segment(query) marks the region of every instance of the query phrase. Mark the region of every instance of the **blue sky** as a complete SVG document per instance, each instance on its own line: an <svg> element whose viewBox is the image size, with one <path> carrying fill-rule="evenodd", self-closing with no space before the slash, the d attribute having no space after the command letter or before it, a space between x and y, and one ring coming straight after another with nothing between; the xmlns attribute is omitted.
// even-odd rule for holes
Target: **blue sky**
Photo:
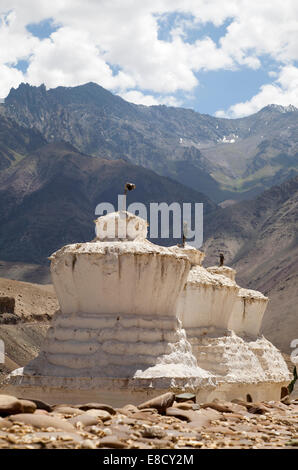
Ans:
<svg viewBox="0 0 298 470"><path fill-rule="evenodd" d="M161 104L188 107L200 112L225 117L239 117L253 113L270 103L298 106L298 47L298 10L296 0L274 0L267 2L252 0L155 0L148 1L92 0L40 1L2 0L0 6L0 98L4 98L12 86L17 87L22 81L37 85L44 83L48 89L60 86L74 86L93 81L128 100L140 104Z"/></svg>

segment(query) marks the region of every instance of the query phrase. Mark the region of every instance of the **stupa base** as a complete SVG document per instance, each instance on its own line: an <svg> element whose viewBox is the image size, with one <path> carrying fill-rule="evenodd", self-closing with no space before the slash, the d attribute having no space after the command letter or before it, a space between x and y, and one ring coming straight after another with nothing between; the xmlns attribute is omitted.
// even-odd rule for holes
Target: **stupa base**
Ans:
<svg viewBox="0 0 298 470"><path fill-rule="evenodd" d="M117 378L63 377L23 375L21 368L9 376L6 383L1 387L0 392L11 394L18 397L43 400L52 404L64 403L75 404L90 402L101 402L110 404L116 407L120 407L129 403L135 405L169 391L176 393L189 392L197 394L199 391L204 389L208 393L216 387L209 380L193 377L176 377L134 378L121 379Z"/></svg>
<svg viewBox="0 0 298 470"><path fill-rule="evenodd" d="M197 403L211 401L216 398L230 401L236 398L243 400L261 401L280 400L282 387L287 386L288 382L270 382L248 383L219 382L215 385L206 380L198 379L194 377L180 378L161 377L157 378L134 378L126 379L104 378L72 377L32 376L22 374L22 368L14 373L0 389L0 393L6 393L22 398L43 400L51 404L67 403L72 404L80 404L90 402L97 402L106 403L118 408L129 403L136 405L164 393L171 391L176 394L186 392L195 393Z"/></svg>

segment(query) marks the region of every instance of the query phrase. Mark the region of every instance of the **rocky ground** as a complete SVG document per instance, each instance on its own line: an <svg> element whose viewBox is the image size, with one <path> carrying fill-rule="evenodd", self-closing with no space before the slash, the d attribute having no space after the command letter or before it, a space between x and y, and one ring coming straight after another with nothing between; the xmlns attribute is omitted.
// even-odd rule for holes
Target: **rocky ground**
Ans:
<svg viewBox="0 0 298 470"><path fill-rule="evenodd" d="M46 332L49 326L50 319L59 306L54 290L53 285L41 285L7 279L0 277L0 301L5 297L14 299L15 305L14 312L4 313L0 313L0 339L5 343L5 363L0 365L0 384L7 374L13 370L26 364L38 354L41 345L45 338Z"/></svg>
<svg viewBox="0 0 298 470"><path fill-rule="evenodd" d="M12 280L0 277L0 297L5 296L10 297L15 299L15 305L14 314L18 317L18 321L26 322L39 321L46 321L50 320L55 311L60 307L52 284L44 285Z"/></svg>
<svg viewBox="0 0 298 470"><path fill-rule="evenodd" d="M106 404L94 403L71 405L63 404L51 405L35 400L29 401L6 395L0 395L0 449L15 449L19 448L34 449L48 448L95 449L99 448L112 449L171 449L262 448L298 448L298 400L291 400L287 397L280 402L269 402L253 403L236 400L229 402L218 400L208 403L197 404L187 398L183 401L170 392L137 406L129 404L120 409Z"/></svg>

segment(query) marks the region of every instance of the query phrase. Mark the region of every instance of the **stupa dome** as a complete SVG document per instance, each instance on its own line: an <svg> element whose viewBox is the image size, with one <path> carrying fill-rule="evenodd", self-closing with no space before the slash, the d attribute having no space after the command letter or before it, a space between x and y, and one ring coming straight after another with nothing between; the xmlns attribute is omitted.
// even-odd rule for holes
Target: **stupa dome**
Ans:
<svg viewBox="0 0 298 470"><path fill-rule="evenodd" d="M147 221L133 214L126 211L118 211L102 216L95 220L96 228L96 236L95 241L124 241L145 240L147 236L147 229L148 225Z"/></svg>

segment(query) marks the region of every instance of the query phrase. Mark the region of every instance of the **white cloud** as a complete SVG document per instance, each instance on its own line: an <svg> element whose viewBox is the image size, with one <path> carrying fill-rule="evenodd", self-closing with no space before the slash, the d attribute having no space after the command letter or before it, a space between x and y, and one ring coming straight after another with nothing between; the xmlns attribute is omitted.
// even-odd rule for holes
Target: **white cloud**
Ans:
<svg viewBox="0 0 298 470"><path fill-rule="evenodd" d="M24 27L18 29L16 14L13 10L5 14L0 15L0 55L0 63L4 64L15 65L18 60L25 58L34 51L35 46L38 44L39 40L26 31Z"/></svg>
<svg viewBox="0 0 298 470"><path fill-rule="evenodd" d="M150 103L175 102L174 94L178 91L193 93L199 82L198 75L201 71L228 69L233 70L240 67L256 69L260 67L262 56L266 55L284 69L298 59L298 0L228 0L125 0L36 0L1 0L0 7L0 67L5 71L0 76L0 95L23 80L36 85L44 82L48 88L60 85L70 86L93 81L136 102ZM278 81L263 86L258 95L250 101L250 106L240 102L230 113L240 113L242 109L255 109L257 102L275 94L279 99L287 93L287 86ZM218 46L210 37L202 36L190 43L187 39L188 27L199 32L201 27L209 22L218 27L227 20L231 21ZM37 22L52 18L58 29L50 38L39 40L26 30L26 25ZM171 41L163 41L158 38L159 20L174 12L180 14L169 33ZM14 68L20 58L30 60L28 71L24 74Z"/></svg>
<svg viewBox="0 0 298 470"><path fill-rule="evenodd" d="M14 68L11 68L5 65L0 64L0 98L2 98L6 97L12 87L18 87L18 86L24 79L23 73Z"/></svg>
<svg viewBox="0 0 298 470"><path fill-rule="evenodd" d="M120 92L120 96L127 101L137 104L142 104L148 106L164 104L168 106L174 106L176 107L181 105L181 102L173 96L158 96L157 98L151 95L146 95L141 92L137 90L131 90L127 92L121 93Z"/></svg>
<svg viewBox="0 0 298 470"><path fill-rule="evenodd" d="M133 79L121 71L116 77L109 66L98 52L96 45L91 41L87 31L74 30L68 27L64 27L51 34L51 38L40 41L35 50L35 54L31 57L29 66L27 72L27 78L30 83L34 85L38 85L45 82L49 89L60 85L65 86L77 85L92 81L99 83L104 87L109 88L116 88L120 86L127 87L132 87L135 83Z"/></svg>
<svg viewBox="0 0 298 470"><path fill-rule="evenodd" d="M291 104L298 107L298 68L294 66L290 65L282 68L277 80L271 84L267 84L262 86L258 94L253 97L252 99L245 102L238 103L230 107L227 112L221 110L216 113L216 117L225 117L234 118L249 115L258 111L269 104L278 104L283 106L287 106Z"/></svg>

